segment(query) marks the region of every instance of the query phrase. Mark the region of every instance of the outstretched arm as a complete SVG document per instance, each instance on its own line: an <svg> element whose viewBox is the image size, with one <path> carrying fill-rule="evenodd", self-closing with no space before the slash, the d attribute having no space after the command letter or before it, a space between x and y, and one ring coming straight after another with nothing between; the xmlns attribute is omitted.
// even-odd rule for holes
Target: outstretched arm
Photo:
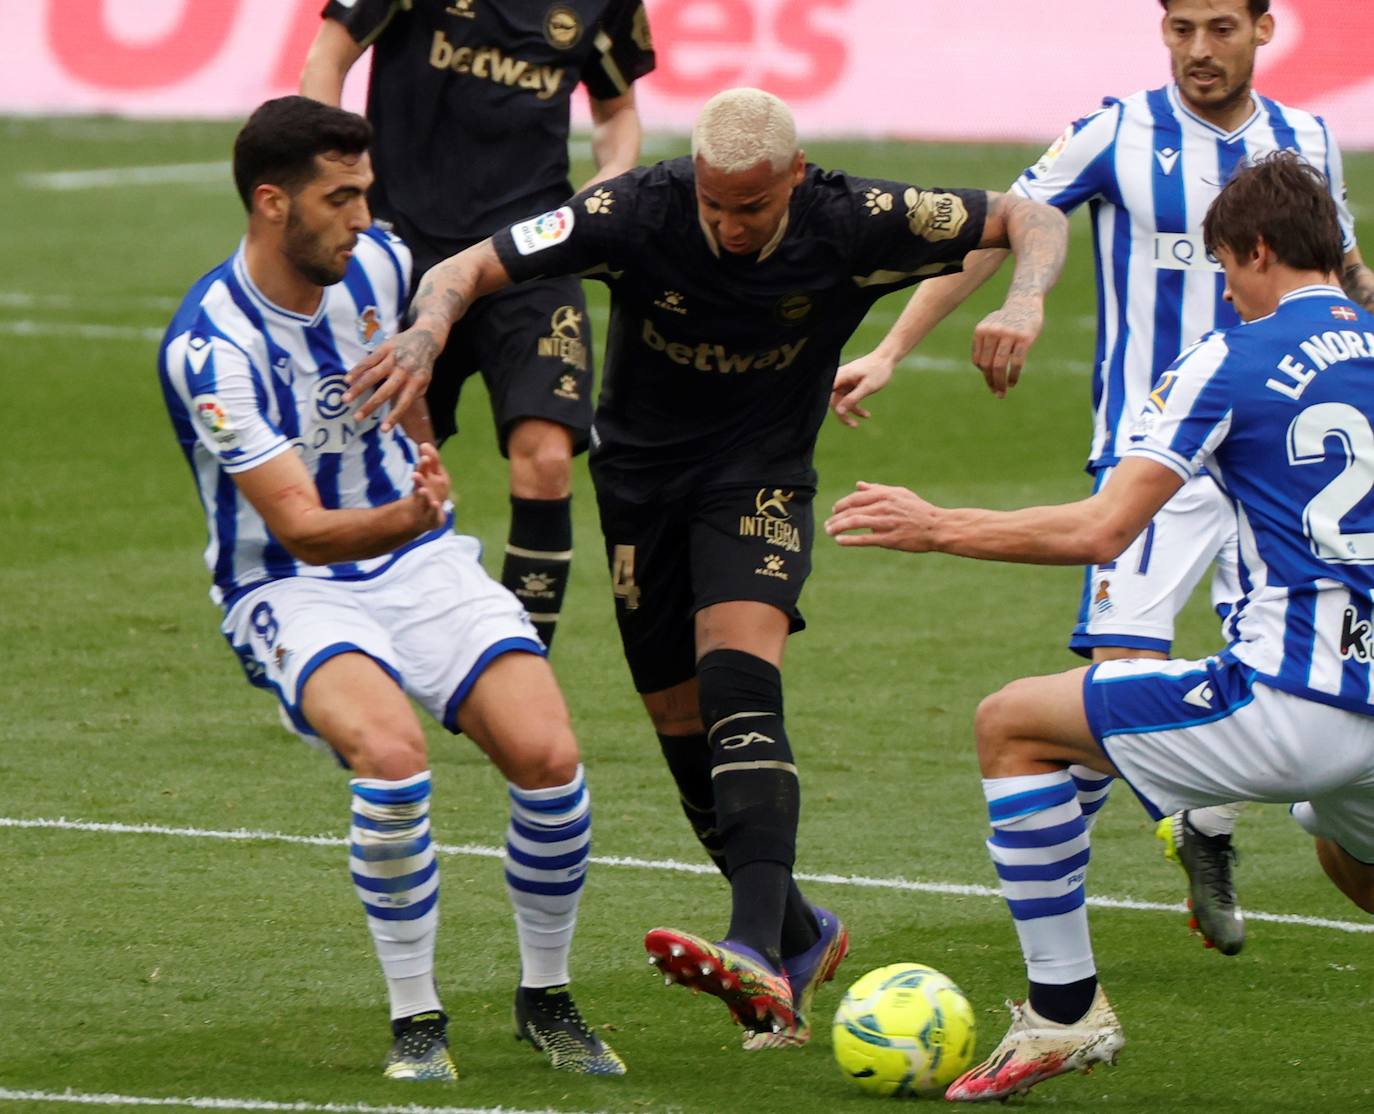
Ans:
<svg viewBox="0 0 1374 1114"><path fill-rule="evenodd" d="M920 283L895 323L873 351L840 367L837 371L831 397L831 406L839 420L852 428L871 415L858 403L887 385L898 363L946 317L998 270L1010 252L994 248L972 252L964 259L964 271L926 280Z"/></svg>
<svg viewBox="0 0 1374 1114"><path fill-rule="evenodd" d="M939 552L980 559L1032 564L1085 565L1111 561L1129 546L1184 481L1176 472L1154 461L1128 458L1119 464L1104 487L1089 498L1072 503L1007 511L936 507L905 488L859 483L857 491L839 500L824 528L842 546L875 546L912 552Z"/></svg>
<svg viewBox="0 0 1374 1114"><path fill-rule="evenodd" d="M336 107L340 106L345 78L352 66L361 56L365 48L354 41L347 29L336 20L325 18L322 22L308 53L300 76L300 94Z"/></svg>
<svg viewBox="0 0 1374 1114"><path fill-rule="evenodd" d="M389 400L394 405L382 424L383 431L389 431L429 385L434 363L444 346L453 323L462 317L475 299L508 286L510 277L489 238L444 260L425 273L409 310L414 323L387 341L349 371L344 401L350 403L370 390L374 392L356 412L360 422Z"/></svg>

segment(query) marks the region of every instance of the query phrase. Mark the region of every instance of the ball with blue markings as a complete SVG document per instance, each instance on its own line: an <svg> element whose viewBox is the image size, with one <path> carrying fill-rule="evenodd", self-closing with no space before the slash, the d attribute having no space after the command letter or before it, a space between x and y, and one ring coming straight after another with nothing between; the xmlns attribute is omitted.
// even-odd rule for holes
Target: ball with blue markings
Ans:
<svg viewBox="0 0 1374 1114"><path fill-rule="evenodd" d="M867 972L850 987L836 1013L832 1031L834 1056L845 1077L866 1092L881 1096L937 1096L972 1063L976 1031L972 1006L957 985L941 972L920 964L898 963Z"/></svg>

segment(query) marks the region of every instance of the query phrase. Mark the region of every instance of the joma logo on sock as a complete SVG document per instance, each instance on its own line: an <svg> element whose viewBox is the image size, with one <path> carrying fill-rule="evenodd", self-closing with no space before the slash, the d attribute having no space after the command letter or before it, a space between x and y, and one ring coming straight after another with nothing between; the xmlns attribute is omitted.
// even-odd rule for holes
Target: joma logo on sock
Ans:
<svg viewBox="0 0 1374 1114"><path fill-rule="evenodd" d="M561 85L566 68L535 64L504 54L498 47L456 47L449 42L442 31L436 31L432 43L428 61L435 69L450 69L455 73L466 74L498 84L526 89L535 93L537 99L548 100L556 94Z"/></svg>

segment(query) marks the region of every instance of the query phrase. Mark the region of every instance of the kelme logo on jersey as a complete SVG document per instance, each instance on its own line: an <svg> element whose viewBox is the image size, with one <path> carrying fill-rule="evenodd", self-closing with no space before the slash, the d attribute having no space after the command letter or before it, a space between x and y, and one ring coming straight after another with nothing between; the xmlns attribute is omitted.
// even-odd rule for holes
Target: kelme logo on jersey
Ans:
<svg viewBox="0 0 1374 1114"><path fill-rule="evenodd" d="M614 192L599 186L593 193L584 200L584 207L588 214L609 214L614 206Z"/></svg>
<svg viewBox="0 0 1374 1114"><path fill-rule="evenodd" d="M537 347L538 355L558 358L568 365L582 371L587 370L588 362L586 345L582 338L581 327L584 315L571 305L557 307L551 318L551 335L539 338Z"/></svg>
<svg viewBox="0 0 1374 1114"><path fill-rule="evenodd" d="M727 350L723 345L702 342L692 345L669 340L658 332L651 321L645 319L642 332L642 340L652 350L664 353L672 362L702 371L723 374L740 374L753 370L784 370L793 363L809 338L804 336L794 343L752 353L738 353Z"/></svg>
<svg viewBox="0 0 1374 1114"><path fill-rule="evenodd" d="M758 489L755 498L755 514L740 516L738 532L740 537L760 537L767 543L792 552L801 552L801 533L791 521L791 514L787 507L794 496L794 492L775 488Z"/></svg>
<svg viewBox="0 0 1374 1114"><path fill-rule="evenodd" d="M683 294L674 290L665 290L662 297L654 300L653 305L660 309L680 315L686 315L688 311L683 304L685 299Z"/></svg>
<svg viewBox="0 0 1374 1114"><path fill-rule="evenodd" d="M510 231L517 250L521 255L529 255L560 243L567 239L574 227L574 217L572 209L566 206L512 226Z"/></svg>
<svg viewBox="0 0 1374 1114"><path fill-rule="evenodd" d="M877 187L871 187L864 192L864 203L870 215L875 216L891 211L894 201L892 194Z"/></svg>
<svg viewBox="0 0 1374 1114"><path fill-rule="evenodd" d="M539 100L549 100L560 89L566 68L533 63L506 54L497 47L455 47L441 30L434 33L428 60L430 65L437 69L447 69L459 74L468 75L500 85L520 88L533 92Z"/></svg>
<svg viewBox="0 0 1374 1114"><path fill-rule="evenodd" d="M192 411L197 421L209 436L212 442L222 451L234 449L239 446L239 438L226 410L218 397L212 394L197 395L192 401Z"/></svg>
<svg viewBox="0 0 1374 1114"><path fill-rule="evenodd" d="M963 200L954 194L923 191L910 187L904 192L903 200L907 208L906 216L912 233L930 241L941 241L955 238L967 222L968 212Z"/></svg>
<svg viewBox="0 0 1374 1114"><path fill-rule="evenodd" d="M583 25L576 11L566 5L558 4L550 8L545 16L543 28L545 39L557 49L564 50L570 49L581 40L583 32Z"/></svg>

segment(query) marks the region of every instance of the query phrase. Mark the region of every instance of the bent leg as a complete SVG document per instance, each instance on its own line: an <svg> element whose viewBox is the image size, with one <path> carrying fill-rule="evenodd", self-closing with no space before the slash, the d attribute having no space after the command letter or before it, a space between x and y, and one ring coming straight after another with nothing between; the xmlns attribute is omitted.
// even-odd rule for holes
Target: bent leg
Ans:
<svg viewBox="0 0 1374 1114"><path fill-rule="evenodd" d="M300 703L305 717L358 775L352 781L352 823L350 835L350 870L388 986L391 1016L394 1021L441 1009L433 979L438 920L439 870L431 839L429 819L430 782L424 737L410 704L392 677L375 660L360 653L346 653L327 660L306 681Z"/></svg>
<svg viewBox="0 0 1374 1114"><path fill-rule="evenodd" d="M1374 864L1360 862L1331 840L1316 838L1315 845L1318 861L1327 875L1340 891L1348 897L1358 907L1367 913L1374 914Z"/></svg>

